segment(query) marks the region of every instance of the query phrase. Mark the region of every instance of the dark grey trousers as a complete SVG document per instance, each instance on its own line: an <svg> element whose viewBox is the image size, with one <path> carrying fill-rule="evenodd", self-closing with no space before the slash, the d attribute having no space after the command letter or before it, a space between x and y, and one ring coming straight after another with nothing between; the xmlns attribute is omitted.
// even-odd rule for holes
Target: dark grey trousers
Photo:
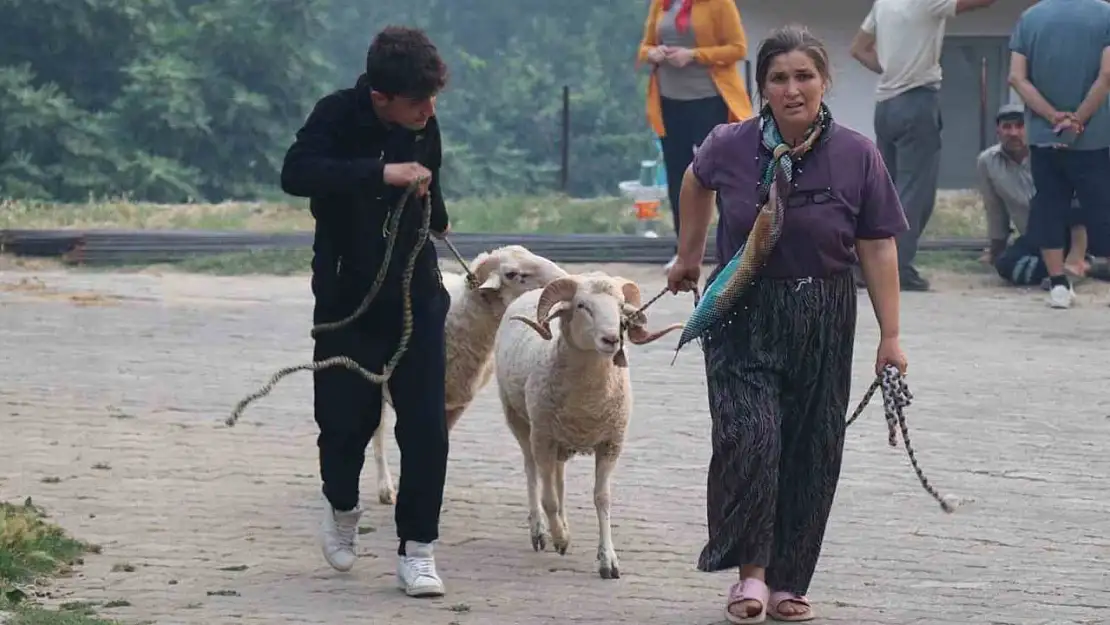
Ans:
<svg viewBox="0 0 1110 625"><path fill-rule="evenodd" d="M850 271L822 279L759 279L724 323L712 329L703 340L712 431L712 451L707 482L708 539L698 559L698 570L713 572L749 564L766 567L766 581L774 590L806 594L815 572L839 478L851 384L858 297Z"/></svg>
<svg viewBox="0 0 1110 625"><path fill-rule="evenodd" d="M911 267L916 256L919 240L933 212L936 200L941 151L941 136L942 122L940 108L939 90L927 87L919 87L876 104L874 116L876 143L897 188L910 228L896 238L900 268Z"/></svg>

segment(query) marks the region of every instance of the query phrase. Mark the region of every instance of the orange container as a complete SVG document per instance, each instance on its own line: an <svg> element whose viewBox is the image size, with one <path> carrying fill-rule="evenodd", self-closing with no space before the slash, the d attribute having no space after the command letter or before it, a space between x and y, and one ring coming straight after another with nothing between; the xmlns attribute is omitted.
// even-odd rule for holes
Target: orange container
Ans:
<svg viewBox="0 0 1110 625"><path fill-rule="evenodd" d="M658 209L661 202L658 200L637 200L633 203L636 209L636 218L641 221L652 220L658 218Z"/></svg>

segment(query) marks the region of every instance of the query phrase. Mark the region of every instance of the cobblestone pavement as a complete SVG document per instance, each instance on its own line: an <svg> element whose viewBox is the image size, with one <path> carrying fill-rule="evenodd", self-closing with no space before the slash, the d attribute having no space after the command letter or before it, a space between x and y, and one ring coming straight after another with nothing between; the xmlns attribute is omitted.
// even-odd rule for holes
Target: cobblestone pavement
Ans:
<svg viewBox="0 0 1110 625"><path fill-rule="evenodd" d="M625 577L605 582L594 573L596 522L591 502L592 462L580 459L569 465L567 498L574 541L567 556L532 552L526 525L526 497L520 454L499 413L494 389L488 387L454 432L439 558L450 593L444 600L408 600L393 585L395 543L391 509L374 502L372 462L365 469L363 558L349 575L328 569L315 546L318 491L309 375L295 374L250 408L235 430L220 424L234 403L281 367L308 358L310 296L306 278L219 278L179 275L54 273L0 272L0 499L35 498L69 531L104 548L72 578L58 582L58 600L129 601L102 613L130 621L166 623L402 623L480 625L571 623L702 625L719 622L729 574L701 574L693 567L704 536L704 491L709 422L697 347L689 347L670 368L673 339L631 351L637 405L626 451L614 481L614 534ZM1110 506L1106 493L1110 428L1110 298L1100 292L1070 311L1047 310L1041 294L986 288L955 288L936 293L904 295L903 343L911 362L910 382L917 399L907 415L923 469L939 489L977 501L948 516L920 489L902 450L889 448L878 402L849 431L843 477L811 597L825 624L1049 624L1110 622ZM853 396L859 399L869 380L877 331L865 298L862 302ZM652 310L654 323L681 321L690 299L667 298ZM652 294L662 283L657 270L620 268Z"/></svg>

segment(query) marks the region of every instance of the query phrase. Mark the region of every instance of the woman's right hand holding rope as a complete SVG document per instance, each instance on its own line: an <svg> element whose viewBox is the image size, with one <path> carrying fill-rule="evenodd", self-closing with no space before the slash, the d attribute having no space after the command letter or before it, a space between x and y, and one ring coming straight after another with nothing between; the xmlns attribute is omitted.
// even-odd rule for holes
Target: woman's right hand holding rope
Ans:
<svg viewBox="0 0 1110 625"><path fill-rule="evenodd" d="M689 263L678 256L667 274L667 289L673 294L680 292L685 292L697 290L697 285L700 279L701 268L700 263Z"/></svg>

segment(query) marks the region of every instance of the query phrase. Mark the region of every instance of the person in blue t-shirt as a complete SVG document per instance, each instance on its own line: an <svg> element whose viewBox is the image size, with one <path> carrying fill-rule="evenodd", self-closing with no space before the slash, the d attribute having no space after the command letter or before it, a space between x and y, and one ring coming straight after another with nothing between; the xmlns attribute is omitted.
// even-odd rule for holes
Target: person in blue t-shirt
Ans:
<svg viewBox="0 0 1110 625"><path fill-rule="evenodd" d="M1084 214L1088 236L1089 252L1096 256L1110 256L1110 74L1110 4L1102 0L1042 0L1023 12L1013 31L1010 42L1011 56L1010 82L1027 106L1027 128L1032 176L1036 192L1031 202L1029 229L1047 267L1050 282L1049 305L1055 308L1070 308L1075 296L1064 266L1064 249L1072 198L1076 196Z"/></svg>

